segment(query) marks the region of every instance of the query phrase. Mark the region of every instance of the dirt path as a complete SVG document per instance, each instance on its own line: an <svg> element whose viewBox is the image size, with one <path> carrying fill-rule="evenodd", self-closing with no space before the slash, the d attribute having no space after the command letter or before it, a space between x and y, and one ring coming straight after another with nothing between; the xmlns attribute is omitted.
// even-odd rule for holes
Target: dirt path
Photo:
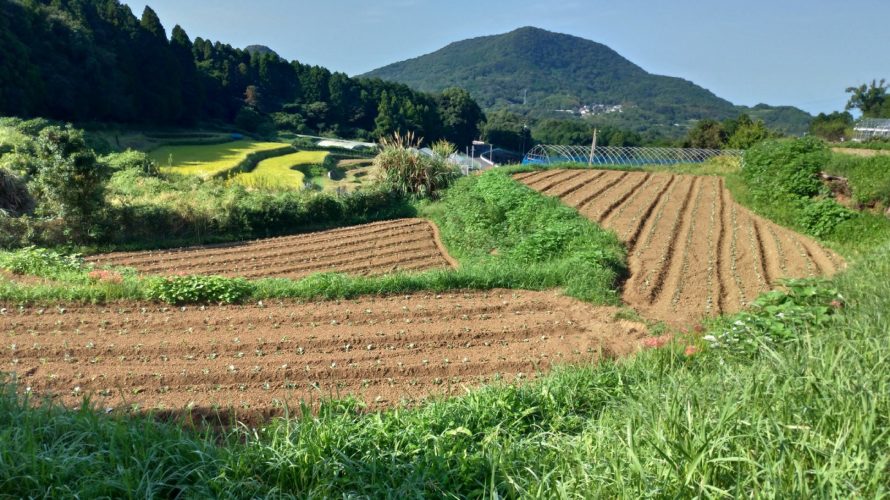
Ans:
<svg viewBox="0 0 890 500"><path fill-rule="evenodd" d="M646 331L644 325L615 319L616 308L597 307L550 292L498 290L487 292L364 298L352 301L300 303L286 301L251 306L173 307L134 303L88 306L19 308L8 304L0 313L4 349L0 351L1 370L16 372L21 388L39 396L54 394L62 404L77 405L86 393L102 408L234 410L241 414L259 412L265 417L305 401L311 404L329 396L354 394L373 407L416 402L429 395L461 395L468 388L499 379L513 381L533 377L556 363L582 362L633 352Z"/></svg>
<svg viewBox="0 0 890 500"><path fill-rule="evenodd" d="M265 239L239 244L187 248L172 250L105 254L93 256L86 260L101 266L108 265L132 267L145 274L208 274L254 278L270 277L287 278L300 278L316 272L337 272L361 275L377 275L391 272L456 267L456 261L447 255L433 224L423 219L402 219L295 236Z"/></svg>
<svg viewBox="0 0 890 500"><path fill-rule="evenodd" d="M535 175L515 176L518 180L549 195L555 195L587 217L614 231L627 245L631 275L625 285L623 297L626 302L648 317L680 326L707 316L739 311L761 293L774 287L779 279L833 274L845 265L841 258L812 240L759 217L733 201L721 178L685 176L655 173L586 170L581 173L557 170Z"/></svg>

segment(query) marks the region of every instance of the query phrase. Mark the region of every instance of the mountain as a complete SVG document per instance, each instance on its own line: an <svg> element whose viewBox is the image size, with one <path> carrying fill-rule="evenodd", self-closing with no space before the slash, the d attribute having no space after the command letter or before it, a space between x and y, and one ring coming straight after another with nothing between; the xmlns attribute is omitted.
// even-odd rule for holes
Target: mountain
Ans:
<svg viewBox="0 0 890 500"><path fill-rule="evenodd" d="M246 47L245 46L244 51L251 54L266 55L272 55L276 57L281 57L274 50L267 46L263 45L250 45Z"/></svg>
<svg viewBox="0 0 890 500"><path fill-rule="evenodd" d="M691 120L731 118L750 109L738 106L689 81L680 78L650 74L605 45L581 38L526 26L505 34L475 38L453 43L436 52L376 69L361 76L403 83L421 91L438 91L451 86L464 87L487 110L506 108L520 113L550 117L565 116L568 110L580 114L584 106L592 107L587 113L596 115L598 120L641 128L651 125L684 129ZM791 132L802 132L811 116L795 108L776 110L766 105L756 108L757 117Z"/></svg>

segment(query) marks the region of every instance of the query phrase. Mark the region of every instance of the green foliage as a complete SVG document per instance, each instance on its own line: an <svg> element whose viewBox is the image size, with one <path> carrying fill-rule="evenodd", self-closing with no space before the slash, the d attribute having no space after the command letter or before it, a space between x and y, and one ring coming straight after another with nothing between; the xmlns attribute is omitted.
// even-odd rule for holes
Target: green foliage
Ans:
<svg viewBox="0 0 890 500"><path fill-rule="evenodd" d="M734 315L716 320L709 329L711 333L704 337L710 348L719 351L719 355L738 356L748 358L785 348L800 341L800 334L807 328L826 328L830 324L833 314L843 306L843 298L831 283L815 280L792 280L784 283L785 290L768 292L757 298L747 310Z"/></svg>
<svg viewBox="0 0 890 500"><path fill-rule="evenodd" d="M531 131L527 125L528 120L519 115L502 110L489 114L482 130L482 137L486 142L491 143L512 151L524 152L531 148L532 144L532 140Z"/></svg>
<svg viewBox="0 0 890 500"><path fill-rule="evenodd" d="M836 153L832 155L831 161L824 167L824 171L829 174L846 178L849 185L854 203L860 207L871 207L875 206L890 207L890 156L875 156L869 158Z"/></svg>
<svg viewBox="0 0 890 500"><path fill-rule="evenodd" d="M874 80L869 84L863 84L857 87L848 87L845 92L852 94L846 106L846 110L855 109L859 109L862 113L863 117L870 118L890 118L890 99L887 94L888 86L885 80L881 79L880 81Z"/></svg>
<svg viewBox="0 0 890 500"><path fill-rule="evenodd" d="M819 194L823 189L819 179L821 168L829 161L830 153L826 147L820 140L813 138L767 141L747 151L744 158L744 166L741 173L755 197L767 199L776 195L789 195L803 197L810 197Z"/></svg>
<svg viewBox="0 0 890 500"><path fill-rule="evenodd" d="M447 131L444 135L444 139L458 146L467 146L478 137L480 131L479 126L485 117L479 106L472 98L468 92L462 88L452 87L443 90L439 100L439 109L442 119L442 123Z"/></svg>
<svg viewBox="0 0 890 500"><path fill-rule="evenodd" d="M491 171L480 176L462 179L448 192L439 205L430 208L430 215L440 228L443 239L452 254L462 261L462 266L493 266L498 273L518 275L539 273L558 286L564 286L568 295L606 303L616 300L615 288L619 279L625 274L624 251L614 236L581 217L575 210L561 204L558 200L538 195L500 171Z"/></svg>
<svg viewBox="0 0 890 500"><path fill-rule="evenodd" d="M0 214L5 213L15 216L28 212L34 208L34 201L29 192L23 180L13 173L3 168L0 168Z"/></svg>
<svg viewBox="0 0 890 500"><path fill-rule="evenodd" d="M399 193L419 199L436 197L440 191L446 188L460 175L458 169L443 156L437 154L427 155L417 149L418 144L411 133L405 136L395 134L392 139L382 141L382 149L374 160L374 165L378 172L382 185Z"/></svg>
<svg viewBox="0 0 890 500"><path fill-rule="evenodd" d="M160 170L156 162L146 153L139 151L128 150L121 153L114 153L100 158L100 162L104 163L114 171L131 170L140 175L151 177L156 177L160 175Z"/></svg>
<svg viewBox="0 0 890 500"><path fill-rule="evenodd" d="M74 2L0 2L0 40L5 51L0 67L0 114L49 117L72 122L103 122L182 126L200 122L236 123L240 127L264 136L273 134L276 128L300 132L332 132L348 136L367 136L374 130L384 92L395 105L395 120L431 139L466 137L478 123L480 110L473 102L417 92L403 85L374 80L357 79L316 66L287 61L271 50L244 50L198 37L193 42L179 24L172 29L169 41L157 15L148 7L138 19L128 6L116 1L89 0Z"/></svg>
<svg viewBox="0 0 890 500"><path fill-rule="evenodd" d="M174 304L199 303L238 303L251 294L254 288L252 284L243 278L229 278L218 276L174 276L148 279L146 286L146 294L148 298Z"/></svg>
<svg viewBox="0 0 890 500"><path fill-rule="evenodd" d="M64 275L83 271L85 267L82 258L78 255L63 254L52 250L31 246L12 252L0 252L0 268L4 269L17 274L37 276L47 278L58 278Z"/></svg>
<svg viewBox="0 0 890 500"><path fill-rule="evenodd" d="M836 142L840 141L846 137L848 130L852 128L854 121L852 115L848 112L833 112L830 114L821 113L810 123L809 133L813 135L829 141Z"/></svg>
<svg viewBox="0 0 890 500"><path fill-rule="evenodd" d="M97 223L105 204L104 195L104 185L109 173L105 165L98 163L94 152L85 145L82 132L69 126L64 128L53 126L41 129L36 142L36 163L37 169L31 185L35 196L39 201L38 212L43 215L57 216L63 219L68 227L72 238L79 241L97 237Z"/></svg>
<svg viewBox="0 0 890 500"><path fill-rule="evenodd" d="M824 238L828 236L842 223L853 218L855 213L837 203L833 200L829 199L820 199L814 201L803 203L801 208L797 217L797 225L803 228L807 233L820 238Z"/></svg>
<svg viewBox="0 0 890 500"><path fill-rule="evenodd" d="M532 118L552 118L556 109L578 109L581 105L600 104L624 104L624 111L596 117L600 124L636 131L666 131L670 135L683 132L689 120L709 118L723 120L748 111L774 127L797 133L805 132L810 116L797 108L775 108L763 105L752 108L736 107L703 88L683 79L650 74L604 45L572 36L550 32L532 27L524 27L508 33L459 41L432 53L371 71L364 76L402 83L423 91L441 91L450 87L465 88L488 114L505 109L516 110ZM495 141L497 145L520 152L519 146Z"/></svg>

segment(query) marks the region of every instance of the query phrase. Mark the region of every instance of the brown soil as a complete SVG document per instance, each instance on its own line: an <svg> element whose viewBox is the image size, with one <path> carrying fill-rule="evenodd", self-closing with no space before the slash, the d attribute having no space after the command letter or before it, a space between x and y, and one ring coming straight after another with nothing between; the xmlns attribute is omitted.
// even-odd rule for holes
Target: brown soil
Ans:
<svg viewBox="0 0 890 500"><path fill-rule="evenodd" d="M296 409L302 401L314 406L319 400L352 393L374 408L416 402L430 395L460 395L468 388L496 380L515 381L534 377L554 364L579 363L634 352L647 330L639 323L614 319L618 309L591 305L550 292L496 290L487 292L364 298L350 301L303 303L287 301L245 306L163 307L148 303L120 303L101 306L39 307L20 308L10 305L0 313L4 348L0 353L1 370L16 372L21 388L39 396L51 396L65 405L77 405L87 393L100 408L155 409L178 412L189 409L209 411L217 409L266 417L282 412L285 405Z"/></svg>
<svg viewBox="0 0 890 500"><path fill-rule="evenodd" d="M581 175L549 170L546 175L516 177L520 181L548 194L557 195L587 217L614 231L627 245L631 275L624 287L623 300L647 317L678 325L687 324L707 316L737 312L763 292L775 287L780 278L795 278L834 273L844 266L843 260L812 240L759 217L733 201L721 178L636 172L602 171L584 171Z"/></svg>
<svg viewBox="0 0 890 500"><path fill-rule="evenodd" d="M361 275L377 275L400 271L413 271L456 266L456 262L446 252L432 223L422 219L402 219L295 236L266 239L245 243L187 248L172 250L103 254L90 257L86 260L103 267L107 265L132 267L145 274L207 274L253 278L273 277L280 278L300 278L316 272L337 272Z"/></svg>

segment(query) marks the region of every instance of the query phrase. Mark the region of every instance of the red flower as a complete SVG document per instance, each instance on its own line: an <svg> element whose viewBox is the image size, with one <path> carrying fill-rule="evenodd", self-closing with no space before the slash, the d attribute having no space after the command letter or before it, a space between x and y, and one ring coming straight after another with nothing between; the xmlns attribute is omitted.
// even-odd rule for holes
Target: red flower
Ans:
<svg viewBox="0 0 890 500"><path fill-rule="evenodd" d="M641 343L645 348L660 348L664 346L669 343L672 339L671 335L666 334L656 337L650 337L642 340Z"/></svg>
<svg viewBox="0 0 890 500"><path fill-rule="evenodd" d="M693 345L688 345L683 353L687 356L692 356L699 352L699 348Z"/></svg>

